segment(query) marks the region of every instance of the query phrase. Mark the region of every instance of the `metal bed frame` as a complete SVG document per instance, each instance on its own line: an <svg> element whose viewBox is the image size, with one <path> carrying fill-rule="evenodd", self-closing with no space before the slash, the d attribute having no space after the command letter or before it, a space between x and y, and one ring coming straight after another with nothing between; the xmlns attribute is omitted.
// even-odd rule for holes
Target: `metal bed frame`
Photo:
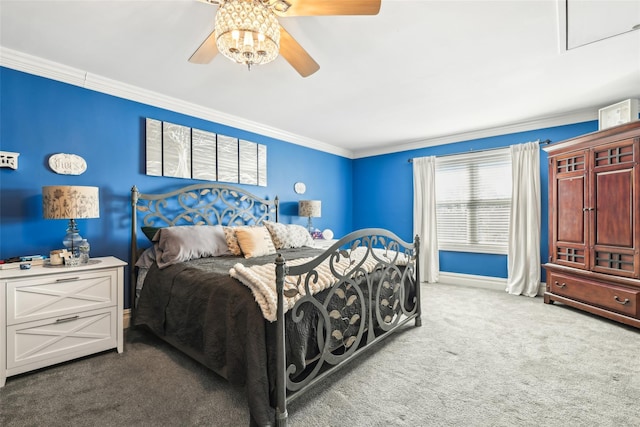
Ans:
<svg viewBox="0 0 640 427"><path fill-rule="evenodd" d="M356 357L369 351L379 342L413 319L415 326L421 326L419 254L419 237L409 244L388 230L373 228L355 231L345 236L316 258L301 265L289 265L279 253L275 259L277 302L276 414L276 426L286 426L288 417L287 406L330 374L341 368ZM163 194L141 194L135 186L131 190L132 215L131 230L131 301L135 301L135 264L139 255L137 241L138 215L142 216L142 226L207 225L235 225L258 224L264 220L277 220L279 201L260 198L239 187L215 183L192 185ZM316 339L320 355L307 371L296 374L294 365L287 365L284 302L286 297L292 297L299 293L300 298L293 307L290 321L301 322L307 310L316 310L318 315ZM311 294L310 285L319 275L317 267L323 263L328 264L336 282L321 301ZM342 297L349 306L357 301L364 311L345 319L329 307L329 300ZM363 260L350 260L356 248L366 251L366 257L375 260L377 275L362 269ZM331 350L329 343L332 338L348 338L340 351ZM338 268L338 261L349 259L348 268ZM357 330L348 337L341 335L347 328ZM396 263L403 256L406 263L402 268Z"/></svg>

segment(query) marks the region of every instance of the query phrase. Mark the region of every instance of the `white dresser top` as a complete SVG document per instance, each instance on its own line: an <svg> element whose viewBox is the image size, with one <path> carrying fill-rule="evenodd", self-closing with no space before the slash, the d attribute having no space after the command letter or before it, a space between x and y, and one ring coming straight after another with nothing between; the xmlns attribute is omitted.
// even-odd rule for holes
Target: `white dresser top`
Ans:
<svg viewBox="0 0 640 427"><path fill-rule="evenodd" d="M126 266L127 263L115 257L110 256L108 257L103 257L91 258L89 264L83 264L75 267L63 266L42 266L44 265L36 266L32 265L29 269L23 270L18 267L16 268L4 269L0 270L0 279L10 279L31 277L41 275L46 275L60 273L66 273L78 271L83 271L117 267Z"/></svg>

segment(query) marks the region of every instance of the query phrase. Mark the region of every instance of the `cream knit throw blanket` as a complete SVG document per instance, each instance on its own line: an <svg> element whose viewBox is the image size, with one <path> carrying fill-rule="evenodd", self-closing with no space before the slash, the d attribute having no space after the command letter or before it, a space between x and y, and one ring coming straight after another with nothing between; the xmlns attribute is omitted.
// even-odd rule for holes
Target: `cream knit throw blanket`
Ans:
<svg viewBox="0 0 640 427"><path fill-rule="evenodd" d="M238 280L246 286L250 288L256 301L261 308L264 318L272 322L276 320L277 312L277 298L275 264L270 264L248 267L238 262L230 271L230 275ZM318 274L317 281L310 280L309 287L312 295L330 287L337 283L338 279L332 275L329 264L330 256L315 268ZM367 248L359 247L350 252L350 258L341 256L339 262L333 262L334 269L339 272L348 272L366 256ZM407 259L404 254L398 254L394 251L386 251L382 249L373 249L377 257L384 260L393 260L397 254L396 265L407 265ZM304 287L306 273L301 276L300 284L297 288L298 294L293 297L285 297L284 304L285 313L295 305L296 301L306 294ZM371 273L379 262L370 254L364 261L360 268ZM285 290L295 288L299 276L285 276ZM288 266L304 264L314 258L303 258L287 261Z"/></svg>

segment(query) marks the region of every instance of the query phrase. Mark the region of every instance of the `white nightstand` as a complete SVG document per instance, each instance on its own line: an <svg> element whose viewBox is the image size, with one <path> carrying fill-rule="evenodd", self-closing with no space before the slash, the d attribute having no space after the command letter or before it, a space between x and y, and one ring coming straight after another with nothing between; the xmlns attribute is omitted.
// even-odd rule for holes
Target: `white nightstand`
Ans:
<svg viewBox="0 0 640 427"><path fill-rule="evenodd" d="M91 258L90 264L73 267L56 267L34 266L27 270L15 269L0 270L0 306L4 312L0 316L0 387L4 386L7 377L114 348L121 354L123 350L123 270L126 263L114 257Z"/></svg>
<svg viewBox="0 0 640 427"><path fill-rule="evenodd" d="M327 249L332 246L332 245L338 241L338 239L315 239L314 242L314 247L323 249Z"/></svg>

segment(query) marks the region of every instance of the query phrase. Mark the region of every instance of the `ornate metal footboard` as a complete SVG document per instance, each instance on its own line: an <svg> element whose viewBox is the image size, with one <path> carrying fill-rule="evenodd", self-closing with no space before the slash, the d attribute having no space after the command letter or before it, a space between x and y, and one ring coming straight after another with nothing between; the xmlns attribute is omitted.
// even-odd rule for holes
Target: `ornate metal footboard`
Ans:
<svg viewBox="0 0 640 427"><path fill-rule="evenodd" d="M355 357L369 350L373 344L387 337L395 330L414 319L416 327L421 325L419 274L417 259L419 254L419 239L417 235L414 243L407 243L394 234L384 229L365 229L351 233L340 240L322 255L304 264L298 265L288 265L281 255L276 261L276 287L278 295L277 339L276 420L278 426L287 426L287 405L319 381ZM316 340L318 355L302 372L296 372L296 366L286 361L285 306L292 298L297 300L291 310L291 322L302 322L305 316L313 311L317 317ZM325 281L329 269L334 284L320 296L312 291L321 281Z"/></svg>

